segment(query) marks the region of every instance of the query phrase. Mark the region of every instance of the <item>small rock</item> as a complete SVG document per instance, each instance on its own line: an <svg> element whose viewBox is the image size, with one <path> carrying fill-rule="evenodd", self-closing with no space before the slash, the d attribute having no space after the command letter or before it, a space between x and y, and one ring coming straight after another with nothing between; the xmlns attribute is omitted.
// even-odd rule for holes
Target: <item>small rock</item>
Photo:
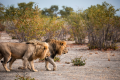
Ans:
<svg viewBox="0 0 120 80"><path fill-rule="evenodd" d="M109 57L108 60L109 61L110 61Z"/></svg>
<svg viewBox="0 0 120 80"><path fill-rule="evenodd" d="M115 54L114 54L110 56L115 56Z"/></svg>
<svg viewBox="0 0 120 80"><path fill-rule="evenodd" d="M66 64L70 64L70 62L65 62Z"/></svg>
<svg viewBox="0 0 120 80"><path fill-rule="evenodd" d="M95 54L98 54L96 51Z"/></svg>

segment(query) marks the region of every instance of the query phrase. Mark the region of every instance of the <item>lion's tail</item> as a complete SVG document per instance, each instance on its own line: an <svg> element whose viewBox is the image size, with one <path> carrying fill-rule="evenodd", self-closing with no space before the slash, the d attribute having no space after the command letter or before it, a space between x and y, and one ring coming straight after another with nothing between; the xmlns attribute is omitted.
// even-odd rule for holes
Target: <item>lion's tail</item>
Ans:
<svg viewBox="0 0 120 80"><path fill-rule="evenodd" d="M7 63L11 62L12 58L7 62ZM2 64L4 61L1 61Z"/></svg>

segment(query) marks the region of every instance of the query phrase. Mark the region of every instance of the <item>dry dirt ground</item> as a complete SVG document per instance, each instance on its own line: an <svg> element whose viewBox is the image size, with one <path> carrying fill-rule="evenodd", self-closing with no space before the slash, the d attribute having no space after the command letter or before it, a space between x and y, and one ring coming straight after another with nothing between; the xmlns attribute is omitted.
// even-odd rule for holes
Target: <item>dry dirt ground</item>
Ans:
<svg viewBox="0 0 120 80"><path fill-rule="evenodd" d="M35 68L40 71L36 72L32 72L28 70L19 70L18 67L22 65L22 60L16 60L14 63L10 72L6 72L3 67L1 63L0 64L0 80L13 80L17 79L16 75L23 76L23 77L30 76L31 78L35 78L35 80L120 80L120 50L112 51L104 51L92 50L88 50L87 46L85 45L72 45L69 41L67 46L69 51L67 54L62 54L64 55L58 56L61 60L60 62L56 62L57 66L57 70L55 71L46 71L44 65L45 67L45 63L43 62L38 62L38 60L34 60ZM73 66L73 64L72 63L68 64L64 63L67 62L71 62L71 59L74 59L75 57L79 57L82 56L85 60L86 58L86 62L85 66ZM110 61L108 61L108 57L110 57ZM52 69L52 65L48 65L51 67Z"/></svg>

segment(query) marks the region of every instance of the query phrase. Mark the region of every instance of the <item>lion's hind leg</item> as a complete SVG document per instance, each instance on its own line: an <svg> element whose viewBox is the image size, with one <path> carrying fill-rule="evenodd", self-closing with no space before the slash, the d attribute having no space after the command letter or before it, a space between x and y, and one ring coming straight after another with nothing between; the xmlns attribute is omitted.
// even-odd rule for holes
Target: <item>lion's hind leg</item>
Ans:
<svg viewBox="0 0 120 80"><path fill-rule="evenodd" d="M9 69L12 70L11 67L13 63L16 59L15 58L11 58L10 61L9 65Z"/></svg>
<svg viewBox="0 0 120 80"><path fill-rule="evenodd" d="M7 48L5 52L4 50L4 56L3 54L4 60L2 64L3 66L6 71L10 71L7 67L7 63L11 56L11 53Z"/></svg>
<svg viewBox="0 0 120 80"><path fill-rule="evenodd" d="M18 69L24 69L24 64L23 66L19 66ZM30 71L31 70L31 66L30 68L29 63L27 67Z"/></svg>
<svg viewBox="0 0 120 80"><path fill-rule="evenodd" d="M4 68L6 71L10 71L7 67L7 63L9 59L9 57L4 57L4 60L2 64Z"/></svg>
<svg viewBox="0 0 120 80"><path fill-rule="evenodd" d="M0 52L0 61L3 57L1 53Z"/></svg>

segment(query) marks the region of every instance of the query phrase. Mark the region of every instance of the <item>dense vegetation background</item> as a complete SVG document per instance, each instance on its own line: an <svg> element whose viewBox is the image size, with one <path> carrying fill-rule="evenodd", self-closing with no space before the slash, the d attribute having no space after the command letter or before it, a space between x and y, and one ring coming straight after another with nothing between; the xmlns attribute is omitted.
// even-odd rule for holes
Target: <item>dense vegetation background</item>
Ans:
<svg viewBox="0 0 120 80"><path fill-rule="evenodd" d="M79 10L76 12L70 7L63 6L63 10L59 10L59 8L57 5L53 5L49 8L45 8L42 10L39 9L37 5L33 2L28 2L30 3L18 3L18 7L16 9L14 6L6 7L1 3L0 4L0 31L4 30L13 36L13 38L16 38L20 40L20 42L27 41L32 39L36 39L41 40L49 38L59 39L66 40L75 40L76 43L83 44L85 43L85 38L88 37L88 45L90 49L106 49L110 48L115 49L117 48L115 44L116 42L120 41L120 17L115 15L117 10L118 11L120 10L118 9L114 10L116 9L112 5L107 3L108 2L103 2L102 5L99 4L92 6L85 10ZM68 39L67 36L70 35L70 36Z"/></svg>

